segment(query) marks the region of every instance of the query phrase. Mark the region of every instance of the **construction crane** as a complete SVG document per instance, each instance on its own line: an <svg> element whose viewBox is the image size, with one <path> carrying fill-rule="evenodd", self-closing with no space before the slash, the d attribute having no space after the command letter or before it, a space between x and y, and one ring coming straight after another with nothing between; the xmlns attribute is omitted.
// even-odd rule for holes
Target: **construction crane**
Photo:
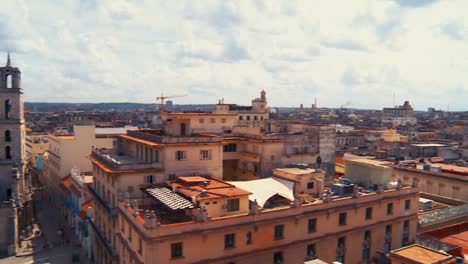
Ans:
<svg viewBox="0 0 468 264"><path fill-rule="evenodd" d="M159 102L160 100L160 110L163 110L164 106L164 100L171 98L184 97L188 95L184 94L180 95L164 96L162 93L161 96L160 96L156 98Z"/></svg>

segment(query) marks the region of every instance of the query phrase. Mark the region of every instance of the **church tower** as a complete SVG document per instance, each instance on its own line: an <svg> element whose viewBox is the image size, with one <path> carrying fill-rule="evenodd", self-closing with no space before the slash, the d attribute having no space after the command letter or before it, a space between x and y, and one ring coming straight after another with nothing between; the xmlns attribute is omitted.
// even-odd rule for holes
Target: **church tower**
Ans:
<svg viewBox="0 0 468 264"><path fill-rule="evenodd" d="M24 148L25 136L25 122L24 117L23 94L21 87L21 73L19 69L12 66L10 56L8 53L6 65L0 68L0 168L0 202L11 205L11 213L14 217L10 219L10 228L7 233L0 229L0 251L5 252L5 248L6 244L11 255L12 248L18 241L18 234L22 224L20 215L24 215L23 208L24 204L28 202L29 190L29 185L27 186L25 180L25 152ZM5 241L2 234L9 235L10 241ZM0 217L4 216L0 211ZM15 241L11 241L12 237Z"/></svg>

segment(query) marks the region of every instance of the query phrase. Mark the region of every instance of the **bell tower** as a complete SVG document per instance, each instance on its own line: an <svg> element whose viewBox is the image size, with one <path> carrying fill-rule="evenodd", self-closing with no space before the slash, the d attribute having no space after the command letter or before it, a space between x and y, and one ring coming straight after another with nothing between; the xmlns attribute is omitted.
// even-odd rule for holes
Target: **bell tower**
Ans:
<svg viewBox="0 0 468 264"><path fill-rule="evenodd" d="M23 94L21 87L21 74L20 70L12 65L10 54L8 54L6 63L4 67L0 67L0 169L0 202L11 204L13 212L14 218L10 218L10 222L14 227L9 230L15 230L14 235L10 234L9 242L5 241L0 233L0 251L5 251L5 245L11 254L12 244L15 245L18 241L18 234L22 224L23 205L28 202L29 186L25 179L25 152L24 148L25 136L25 122L24 117ZM13 236L14 241L11 240Z"/></svg>

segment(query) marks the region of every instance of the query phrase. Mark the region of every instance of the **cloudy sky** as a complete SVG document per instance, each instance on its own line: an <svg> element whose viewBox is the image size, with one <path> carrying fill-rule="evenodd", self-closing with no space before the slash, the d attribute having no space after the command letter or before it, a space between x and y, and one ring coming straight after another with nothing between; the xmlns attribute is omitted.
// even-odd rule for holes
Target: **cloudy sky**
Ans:
<svg viewBox="0 0 468 264"><path fill-rule="evenodd" d="M430 106L445 110L468 110L468 0L435 0L309 1L225 0L221 1L91 0L10 0L2 2L0 13L0 63L5 64L7 50L11 51L13 63L22 70L22 84L26 101L69 102L154 102L157 95L188 95L174 99L174 103L216 103L219 98L224 98L227 103L247 104L265 88L271 106L284 106L311 105L317 96L319 106L338 107L342 105L359 108L380 108L393 105L393 94L398 105L409 99L416 109L425 109Z"/></svg>

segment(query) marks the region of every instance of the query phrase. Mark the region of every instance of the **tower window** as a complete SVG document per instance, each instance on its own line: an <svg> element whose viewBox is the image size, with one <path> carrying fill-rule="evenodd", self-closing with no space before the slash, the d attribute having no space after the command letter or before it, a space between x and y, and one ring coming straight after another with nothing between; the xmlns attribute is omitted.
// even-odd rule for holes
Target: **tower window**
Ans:
<svg viewBox="0 0 468 264"><path fill-rule="evenodd" d="M5 88L8 88L9 89L13 87L13 80L11 75L6 75L5 80Z"/></svg>
<svg viewBox="0 0 468 264"><path fill-rule="evenodd" d="M10 130L6 130L5 133L5 141L7 142L11 142L11 134Z"/></svg>
<svg viewBox="0 0 468 264"><path fill-rule="evenodd" d="M11 117L11 111L12 105L11 100L5 100L5 119L10 119Z"/></svg>
<svg viewBox="0 0 468 264"><path fill-rule="evenodd" d="M5 155L6 159L10 160L11 158L12 160L11 152L11 148L10 146L6 146L5 149Z"/></svg>

